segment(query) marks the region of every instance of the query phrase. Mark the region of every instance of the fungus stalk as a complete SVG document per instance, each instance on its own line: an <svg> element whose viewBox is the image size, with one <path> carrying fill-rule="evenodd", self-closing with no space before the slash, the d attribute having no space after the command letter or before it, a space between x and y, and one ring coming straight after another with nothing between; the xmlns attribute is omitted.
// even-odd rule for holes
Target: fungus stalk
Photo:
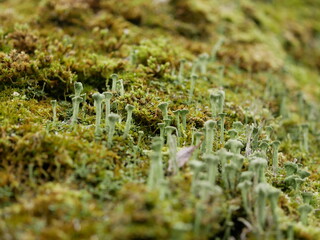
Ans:
<svg viewBox="0 0 320 240"><path fill-rule="evenodd" d="M113 74L111 75L112 83L112 89L111 87L112 92L116 92L117 88L118 75L117 74Z"/></svg>
<svg viewBox="0 0 320 240"><path fill-rule="evenodd" d="M186 129L186 124L187 126L186 121L186 116L189 112L190 111L186 109L182 109L181 111L180 109L180 113L182 121L182 125L184 132Z"/></svg>
<svg viewBox="0 0 320 240"><path fill-rule="evenodd" d="M225 170L227 178L227 186L230 190L234 190L235 189L236 179L237 171L237 167L235 163L231 162L225 165Z"/></svg>
<svg viewBox="0 0 320 240"><path fill-rule="evenodd" d="M212 113L212 117L216 117L217 115L218 114L223 112L224 105L225 99L225 92L221 90L219 90L212 92L210 95L210 101Z"/></svg>
<svg viewBox="0 0 320 240"><path fill-rule="evenodd" d="M177 156L177 139L175 135L170 135L169 138L169 168L173 173L175 176L178 172L179 168L178 169Z"/></svg>
<svg viewBox="0 0 320 240"><path fill-rule="evenodd" d="M83 86L81 82L75 82L74 85L75 92L74 96L76 97L80 97L83 90Z"/></svg>
<svg viewBox="0 0 320 240"><path fill-rule="evenodd" d="M265 182L265 169L267 166L267 160L263 158L255 158L250 162L249 167L249 169L254 171L254 182L256 186L258 182L259 183Z"/></svg>
<svg viewBox="0 0 320 240"><path fill-rule="evenodd" d="M201 132L195 132L194 135L195 140L195 144L193 145L198 146L200 145L201 138L203 135L203 133ZM194 158L194 160L198 158L199 152L200 151L199 148L196 148L193 153L192 158L193 160Z"/></svg>
<svg viewBox="0 0 320 240"><path fill-rule="evenodd" d="M57 113L56 115L57 101L55 100L51 100L53 115L53 121L52 119L53 123L57 122Z"/></svg>
<svg viewBox="0 0 320 240"><path fill-rule="evenodd" d="M303 202L306 204L310 204L311 201L313 196L313 193L309 192L302 192L301 195L303 199Z"/></svg>
<svg viewBox="0 0 320 240"><path fill-rule="evenodd" d="M166 142L169 146L170 137L175 130L176 132L176 128L172 126L169 126L165 127L165 128L167 136L167 142Z"/></svg>
<svg viewBox="0 0 320 240"><path fill-rule="evenodd" d="M175 115L176 125L178 133L178 136L181 136L181 128L180 115L180 111L182 110L175 110L177 111L173 111L174 115Z"/></svg>
<svg viewBox="0 0 320 240"><path fill-rule="evenodd" d="M189 105L191 102L194 94L196 79L197 81L197 75L191 75L190 83L190 87L188 101Z"/></svg>
<svg viewBox="0 0 320 240"><path fill-rule="evenodd" d="M240 154L241 150L243 146L243 145L239 140L233 139L229 139L226 143L225 145L226 149L231 150L229 151L235 154Z"/></svg>
<svg viewBox="0 0 320 240"><path fill-rule="evenodd" d="M199 56L199 61L200 71L202 75L205 75L207 72L207 67L209 56L207 53L204 53Z"/></svg>
<svg viewBox="0 0 320 240"><path fill-rule="evenodd" d="M111 104L110 103L111 99L113 95L111 92L105 92L103 93L105 97L105 128L107 131L108 127L108 117L110 113L111 110L110 109Z"/></svg>
<svg viewBox="0 0 320 240"><path fill-rule="evenodd" d="M296 164L292 162L286 162L285 164L284 162L284 166L286 173L286 175L289 176L294 175L296 172L297 174L298 168L297 164Z"/></svg>
<svg viewBox="0 0 320 240"><path fill-rule="evenodd" d="M239 183L237 187L241 190L241 195L244 208L247 214L249 215L251 214L251 210L249 206L249 195L250 189L252 185L252 183L248 180L242 181L244 182Z"/></svg>
<svg viewBox="0 0 320 240"><path fill-rule="evenodd" d="M204 156L204 160L207 162L208 170L208 182L211 184L215 185L216 177L218 172L218 168L219 158L216 156L209 154Z"/></svg>
<svg viewBox="0 0 320 240"><path fill-rule="evenodd" d="M280 143L277 139L276 141L273 141L272 144L273 153L272 156L272 165L274 174L277 174L278 170L278 152Z"/></svg>
<svg viewBox="0 0 320 240"><path fill-rule="evenodd" d="M107 142L109 148L110 147L112 146L113 137L115 130L115 126L119 119L119 115L118 114L110 113L108 117L109 127L108 138Z"/></svg>
<svg viewBox="0 0 320 240"><path fill-rule="evenodd" d="M257 195L256 202L256 214L258 221L259 228L262 232L263 230L265 225L266 215L266 204L268 189L269 185L265 183L260 183L256 186L255 190Z"/></svg>
<svg viewBox="0 0 320 240"><path fill-rule="evenodd" d="M121 79L117 81L118 88L119 90L118 89L120 96L124 96L125 92L124 88L123 79Z"/></svg>
<svg viewBox="0 0 320 240"><path fill-rule="evenodd" d="M74 126L77 121L78 116L79 112L79 108L80 104L83 100L83 98L79 96L76 96L72 98L73 112L73 114L71 118L71 125Z"/></svg>
<svg viewBox="0 0 320 240"><path fill-rule="evenodd" d="M270 202L271 210L273 218L273 224L276 228L277 230L277 234L279 234L278 225L278 216L276 212L278 204L278 201L281 191L275 188L271 187L268 192L268 197Z"/></svg>
<svg viewBox="0 0 320 240"><path fill-rule="evenodd" d="M303 124L301 125L302 137L302 143L301 141L302 149L306 152L308 152L309 151L308 138L309 125L307 124Z"/></svg>
<svg viewBox="0 0 320 240"><path fill-rule="evenodd" d="M95 134L96 138L97 137L101 136L101 128L100 126L101 122L102 106L102 102L105 97L103 94L98 93L94 93L92 96L94 100L94 104L96 112L95 132Z"/></svg>
<svg viewBox="0 0 320 240"><path fill-rule="evenodd" d="M219 115L221 119L220 120L220 143L223 144L225 143L224 136L224 123L226 114L224 113L220 113Z"/></svg>
<svg viewBox="0 0 320 240"><path fill-rule="evenodd" d="M214 139L214 129L216 122L212 120L209 120L205 122L205 143L206 151L205 149L206 154L211 154L212 152L213 145Z"/></svg>
<svg viewBox="0 0 320 240"><path fill-rule="evenodd" d="M184 78L184 69L186 61L185 59L181 59L180 62L180 64L178 76L178 80L181 84L183 82Z"/></svg>
<svg viewBox="0 0 320 240"><path fill-rule="evenodd" d="M219 39L213 47L210 54L210 61L214 61L216 60L216 56L219 50L220 49L224 42L224 38L223 37L219 38Z"/></svg>
<svg viewBox="0 0 320 240"><path fill-rule="evenodd" d="M158 124L160 131L160 137L162 140L162 145L164 141L165 127L165 123L158 123Z"/></svg>
<svg viewBox="0 0 320 240"><path fill-rule="evenodd" d="M306 204L303 205L298 208L298 210L300 214L300 221L301 221L303 225L307 226L308 224L308 216L309 214L313 209L310 205Z"/></svg>
<svg viewBox="0 0 320 240"><path fill-rule="evenodd" d="M193 173L191 187L191 192L194 194L196 194L196 187L199 176L201 170L204 165L203 163L197 160L194 160L190 162L190 166L193 170Z"/></svg>
<svg viewBox="0 0 320 240"><path fill-rule="evenodd" d="M160 185L161 183L164 178L162 159L162 155L161 151L162 147L162 140L158 137L157 137L153 139L151 147L152 151L151 155L150 156L151 159L150 168L147 185L149 189L154 189L161 186Z"/></svg>
<svg viewBox="0 0 320 240"><path fill-rule="evenodd" d="M158 107L162 112L163 120L168 119L168 104L167 102L163 102L159 104Z"/></svg>
<svg viewBox="0 0 320 240"><path fill-rule="evenodd" d="M132 116L132 112L134 108L134 107L135 106L128 104L125 109L126 109L127 113L127 118L125 126L125 128L123 136L125 138L127 138L128 135L131 127Z"/></svg>

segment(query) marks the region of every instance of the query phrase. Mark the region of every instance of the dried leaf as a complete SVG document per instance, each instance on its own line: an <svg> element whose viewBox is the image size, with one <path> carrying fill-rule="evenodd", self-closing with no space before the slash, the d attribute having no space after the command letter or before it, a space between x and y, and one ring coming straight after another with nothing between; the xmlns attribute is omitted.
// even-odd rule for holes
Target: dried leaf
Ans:
<svg viewBox="0 0 320 240"><path fill-rule="evenodd" d="M191 157L194 151L198 148L199 148L202 142L195 146L186 147L181 149L177 154L177 160L178 166L179 168L185 165L186 163Z"/></svg>

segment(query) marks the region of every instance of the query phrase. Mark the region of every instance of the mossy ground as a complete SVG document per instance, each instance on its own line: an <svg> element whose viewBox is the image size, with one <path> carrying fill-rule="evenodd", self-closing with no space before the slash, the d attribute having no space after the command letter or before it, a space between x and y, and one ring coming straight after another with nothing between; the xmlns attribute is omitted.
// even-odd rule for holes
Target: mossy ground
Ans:
<svg viewBox="0 0 320 240"><path fill-rule="evenodd" d="M208 89L223 88L226 94L226 129L230 129L234 121L263 123L275 127L274 138L281 140L280 167L287 161L295 161L312 174L302 186L302 190L315 193L311 204L316 211L310 216L309 226L294 224L295 239L320 239L320 133L319 128L320 76L320 6L316 0L265 1L242 1L177 0L166 1L130 0L47 0L43 1L1 0L0 6L0 239L208 239L223 238L231 220L231 235L239 240L241 233L246 232L249 239L255 239L248 225L242 221L246 216L241 204L240 192L231 197L226 194L214 199L205 209L207 214L202 223L207 228L198 235L192 234L197 198L190 193L191 172L188 166L183 167L178 176L168 176L168 197L160 200L158 191L146 188L150 159L145 151L150 149L151 139L160 133L157 124L162 121L161 111L156 107L160 102L169 101L169 115L173 116L173 110L188 108L187 130L183 145L190 146L193 127L200 129L211 116ZM112 110L120 114L122 121L117 125L113 148L106 147L106 136L95 142L94 129L95 112L91 93L105 91L111 84L111 73L115 73L124 81L125 95L113 97ZM282 210L280 228L284 233L289 224L298 222L299 216L297 209L302 202L300 195L290 190L283 183L285 175L282 169L277 177L268 171L267 181L283 191L279 204ZM187 59L185 78L190 77L191 62L204 52L210 54L212 47L223 37L225 41L208 67L208 72L198 78L191 104L188 100L190 83L187 78L182 84L176 77L181 59ZM82 81L87 95L86 104L82 105L77 126L73 130L69 123L72 113L71 95L74 81ZM125 104L134 104L133 125L128 139L122 139L126 115ZM300 149L299 125L309 122L309 153ZM51 99L58 99L58 123L52 123ZM284 93L287 97L286 106L288 115L284 120L280 115L281 100ZM136 155L133 150L140 130L145 132ZM306 109L299 108L299 97L303 93ZM276 91L273 96L268 96L269 81ZM229 206L239 206L228 219ZM223 80L218 77L221 65L225 67ZM130 54L136 52L134 65L130 61ZM308 108L313 110L311 118L309 113Z"/></svg>

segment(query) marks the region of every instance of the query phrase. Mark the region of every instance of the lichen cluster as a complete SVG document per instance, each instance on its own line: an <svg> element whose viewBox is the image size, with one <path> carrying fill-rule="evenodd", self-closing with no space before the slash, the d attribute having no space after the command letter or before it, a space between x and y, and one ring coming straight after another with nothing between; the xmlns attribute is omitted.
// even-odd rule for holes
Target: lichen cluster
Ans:
<svg viewBox="0 0 320 240"><path fill-rule="evenodd" d="M0 239L212 239L320 239L320 77L320 6L316 0L271 1L233 0L56 0L1 0L0 5Z"/></svg>

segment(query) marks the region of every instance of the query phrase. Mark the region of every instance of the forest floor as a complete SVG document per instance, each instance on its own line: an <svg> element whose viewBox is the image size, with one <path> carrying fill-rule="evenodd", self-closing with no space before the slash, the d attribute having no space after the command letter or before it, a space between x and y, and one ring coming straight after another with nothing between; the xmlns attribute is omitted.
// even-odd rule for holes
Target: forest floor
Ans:
<svg viewBox="0 0 320 240"><path fill-rule="evenodd" d="M0 239L8 240L127 239L143 240L160 239L291 239L318 240L320 236L320 7L318 0L290 0L284 1L258 0L107 0L0 0ZM102 104L101 124L96 126L97 101L92 96L96 93L112 92L110 109L121 119L116 122L114 135L110 137L111 125L106 126L106 103ZM133 110L128 135L124 134L128 128L127 113L132 104ZM216 180L212 181L214 173L213 163L219 155ZM224 147L230 151L225 163L221 160ZM74 119L76 99L80 99L79 114ZM78 95L74 88L79 82L84 86ZM239 152L233 151L232 142L240 143ZM182 165L171 171L167 168L176 162ZM158 107L163 103L168 103L167 113ZM242 182L250 186L245 194ZM183 110L188 110L184 123ZM169 132L177 130L177 137ZM56 103L56 119L53 108Z"/></svg>

